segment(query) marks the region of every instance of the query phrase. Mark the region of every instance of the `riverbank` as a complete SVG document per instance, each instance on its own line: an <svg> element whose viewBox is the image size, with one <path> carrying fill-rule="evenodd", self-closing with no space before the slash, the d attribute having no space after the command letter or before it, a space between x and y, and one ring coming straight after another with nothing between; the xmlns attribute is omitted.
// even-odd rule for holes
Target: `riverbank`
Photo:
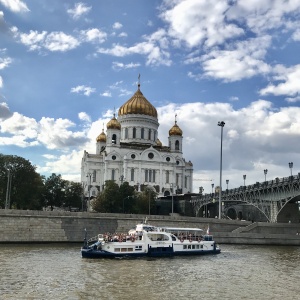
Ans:
<svg viewBox="0 0 300 300"><path fill-rule="evenodd" d="M101 232L126 232L140 222L145 219L146 215L120 214L109 214L82 212L46 211L12 210L0 210L0 243L82 243L84 236L84 230L86 229L89 237L94 236ZM220 244L244 244L267 245L296 245L300 246L300 223L265 223L257 222L253 223L245 221L227 220L212 219L206 218L187 217L176 215L168 216L152 215L148 217L149 223L157 226L180 227L199 227L205 230L209 227L210 233L214 235L216 241Z"/></svg>

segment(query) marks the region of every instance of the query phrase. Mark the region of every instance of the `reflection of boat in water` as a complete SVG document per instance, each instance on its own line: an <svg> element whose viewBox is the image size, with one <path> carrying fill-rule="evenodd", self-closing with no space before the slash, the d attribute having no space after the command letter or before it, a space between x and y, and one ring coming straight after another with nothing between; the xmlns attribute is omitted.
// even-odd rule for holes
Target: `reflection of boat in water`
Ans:
<svg viewBox="0 0 300 300"><path fill-rule="evenodd" d="M220 249L213 239L212 235L209 235L209 229L206 234L202 236L203 230L198 228L192 228L158 227L150 225L145 223L137 224L135 229L131 229L127 234L114 234L104 233L88 240L88 242L85 236L84 245L81 249L82 257L87 258L124 257L131 257L152 256L157 257L164 256L187 255L219 254L221 250Z"/></svg>

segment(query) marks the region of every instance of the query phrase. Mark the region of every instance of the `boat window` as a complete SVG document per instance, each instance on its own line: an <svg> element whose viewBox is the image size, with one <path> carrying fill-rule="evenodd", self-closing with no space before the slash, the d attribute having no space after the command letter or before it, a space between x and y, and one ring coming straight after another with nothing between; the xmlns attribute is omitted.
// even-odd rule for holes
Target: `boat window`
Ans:
<svg viewBox="0 0 300 300"><path fill-rule="evenodd" d="M176 237L174 235L170 236L172 237L172 241L176 241Z"/></svg>
<svg viewBox="0 0 300 300"><path fill-rule="evenodd" d="M195 245L192 245L192 249L195 249Z"/></svg>
<svg viewBox="0 0 300 300"><path fill-rule="evenodd" d="M191 245L188 245L188 249L191 249Z"/></svg>
<svg viewBox="0 0 300 300"><path fill-rule="evenodd" d="M187 245L183 245L183 249L187 249Z"/></svg>
<svg viewBox="0 0 300 300"><path fill-rule="evenodd" d="M148 235L149 239L152 241L167 241L169 240L169 236L166 235L161 233L151 233L149 234Z"/></svg>
<svg viewBox="0 0 300 300"><path fill-rule="evenodd" d="M196 245L196 249L199 249L199 245Z"/></svg>
<svg viewBox="0 0 300 300"><path fill-rule="evenodd" d="M115 250L113 251L118 252L132 252L133 250L133 248L115 248Z"/></svg>

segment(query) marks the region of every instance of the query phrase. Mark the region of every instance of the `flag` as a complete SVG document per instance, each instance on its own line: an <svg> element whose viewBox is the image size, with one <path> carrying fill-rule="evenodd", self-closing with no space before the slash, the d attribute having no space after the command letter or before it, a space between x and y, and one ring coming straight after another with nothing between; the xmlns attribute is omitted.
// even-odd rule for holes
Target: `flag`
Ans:
<svg viewBox="0 0 300 300"><path fill-rule="evenodd" d="M210 234L209 225L208 226L206 234L209 235Z"/></svg>

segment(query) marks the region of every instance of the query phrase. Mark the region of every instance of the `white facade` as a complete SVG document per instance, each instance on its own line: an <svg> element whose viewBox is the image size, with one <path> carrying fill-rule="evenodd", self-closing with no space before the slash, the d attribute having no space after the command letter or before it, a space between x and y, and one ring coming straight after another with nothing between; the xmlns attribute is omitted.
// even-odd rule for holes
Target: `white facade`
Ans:
<svg viewBox="0 0 300 300"><path fill-rule="evenodd" d="M107 130L105 135L104 131L97 137L96 150L96 154L91 154L85 151L82 159L81 170L81 179L84 184L86 197L98 196L96 195L103 190L106 180L114 180L119 184L126 181L140 191L147 187L153 187L159 196L168 195L172 193L188 193L192 191L193 166L191 162L186 162L183 157L182 146L182 132L175 119L175 124L169 131L169 145L164 147L158 139L158 129L159 125L156 110L143 95L139 86L137 92L119 109L118 118L113 117L111 121L107 123ZM90 191L87 189L90 185Z"/></svg>

